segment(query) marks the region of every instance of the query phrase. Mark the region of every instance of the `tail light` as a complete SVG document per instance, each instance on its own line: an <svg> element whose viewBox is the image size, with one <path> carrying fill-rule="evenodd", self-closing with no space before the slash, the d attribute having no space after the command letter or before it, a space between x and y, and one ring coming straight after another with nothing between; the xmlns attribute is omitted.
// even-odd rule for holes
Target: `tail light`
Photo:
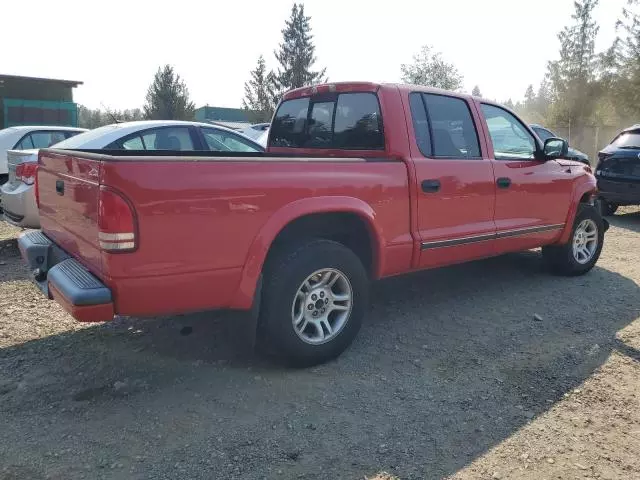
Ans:
<svg viewBox="0 0 640 480"><path fill-rule="evenodd" d="M17 180L22 182L28 185L33 185L35 182L37 172L38 164L36 163L24 163L17 166L15 174Z"/></svg>
<svg viewBox="0 0 640 480"><path fill-rule="evenodd" d="M137 236L136 219L131 205L122 195L102 185L99 194L99 212L98 221L99 231L98 235L99 239L99 244L102 250L110 252L122 252L131 251L135 249L137 245Z"/></svg>

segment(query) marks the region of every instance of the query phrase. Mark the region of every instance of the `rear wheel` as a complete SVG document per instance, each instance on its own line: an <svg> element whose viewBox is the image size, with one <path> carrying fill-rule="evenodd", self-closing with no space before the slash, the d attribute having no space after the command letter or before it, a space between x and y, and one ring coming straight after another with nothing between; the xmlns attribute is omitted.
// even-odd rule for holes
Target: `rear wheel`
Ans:
<svg viewBox="0 0 640 480"><path fill-rule="evenodd" d="M368 280L366 272L360 260L351 250L339 243L326 240L314 240L295 248L281 250L269 263L265 271L258 340L269 343L269 351L280 357L288 363L297 366L308 366L324 362L336 357L350 345L360 328L368 303Z"/></svg>
<svg viewBox="0 0 640 480"><path fill-rule="evenodd" d="M601 215L593 206L584 204L580 206L575 219L569 244L544 247L542 251L544 260L554 273L571 276L575 276L584 274L591 270L599 258L603 244L605 227Z"/></svg>

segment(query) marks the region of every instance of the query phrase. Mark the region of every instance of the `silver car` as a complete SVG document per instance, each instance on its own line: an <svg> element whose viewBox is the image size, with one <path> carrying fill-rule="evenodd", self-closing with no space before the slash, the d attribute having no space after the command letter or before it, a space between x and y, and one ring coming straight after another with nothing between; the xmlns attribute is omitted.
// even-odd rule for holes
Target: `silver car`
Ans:
<svg viewBox="0 0 640 480"><path fill-rule="evenodd" d="M8 169L8 181L0 189L5 221L16 226L27 228L39 228L39 215L33 188L36 173L38 150L31 149L22 151L14 150L7 151Z"/></svg>

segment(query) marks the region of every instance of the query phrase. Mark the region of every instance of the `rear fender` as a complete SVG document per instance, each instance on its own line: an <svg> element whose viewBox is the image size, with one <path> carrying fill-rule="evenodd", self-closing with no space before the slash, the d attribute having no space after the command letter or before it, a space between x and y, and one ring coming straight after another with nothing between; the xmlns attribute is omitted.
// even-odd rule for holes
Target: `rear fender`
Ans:
<svg viewBox="0 0 640 480"><path fill-rule="evenodd" d="M375 220L375 212L367 203L359 199L351 197L330 196L308 198L295 201L281 208L272 215L254 239L249 249L244 265L238 289L230 307L237 309L250 309L254 303L254 297L263 266L271 245L281 231L291 222L306 215L328 213L355 213L363 219L368 228L372 244L375 269L373 273L376 279L384 269L382 252L384 247L383 232Z"/></svg>
<svg viewBox="0 0 640 480"><path fill-rule="evenodd" d="M558 243L560 244L564 244L568 243L571 237L571 233L573 229L573 225L581 202L583 198L587 194L592 194L588 203L592 204L597 194L597 187L595 178L591 176L588 176L586 181L579 183L574 190L571 203L563 232Z"/></svg>

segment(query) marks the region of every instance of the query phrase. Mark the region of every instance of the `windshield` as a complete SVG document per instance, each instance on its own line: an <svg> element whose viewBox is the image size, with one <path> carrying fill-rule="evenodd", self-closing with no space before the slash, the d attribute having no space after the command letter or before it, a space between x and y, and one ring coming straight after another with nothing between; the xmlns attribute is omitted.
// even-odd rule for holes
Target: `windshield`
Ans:
<svg viewBox="0 0 640 480"><path fill-rule="evenodd" d="M100 127L78 135L74 136L56 144L54 148L65 149L74 149L81 148L89 142L119 127L116 125L108 125L106 126Z"/></svg>
<svg viewBox="0 0 640 480"><path fill-rule="evenodd" d="M626 132L617 137L612 143L613 146L620 148L626 148L631 149L636 148L640 149L640 132Z"/></svg>

